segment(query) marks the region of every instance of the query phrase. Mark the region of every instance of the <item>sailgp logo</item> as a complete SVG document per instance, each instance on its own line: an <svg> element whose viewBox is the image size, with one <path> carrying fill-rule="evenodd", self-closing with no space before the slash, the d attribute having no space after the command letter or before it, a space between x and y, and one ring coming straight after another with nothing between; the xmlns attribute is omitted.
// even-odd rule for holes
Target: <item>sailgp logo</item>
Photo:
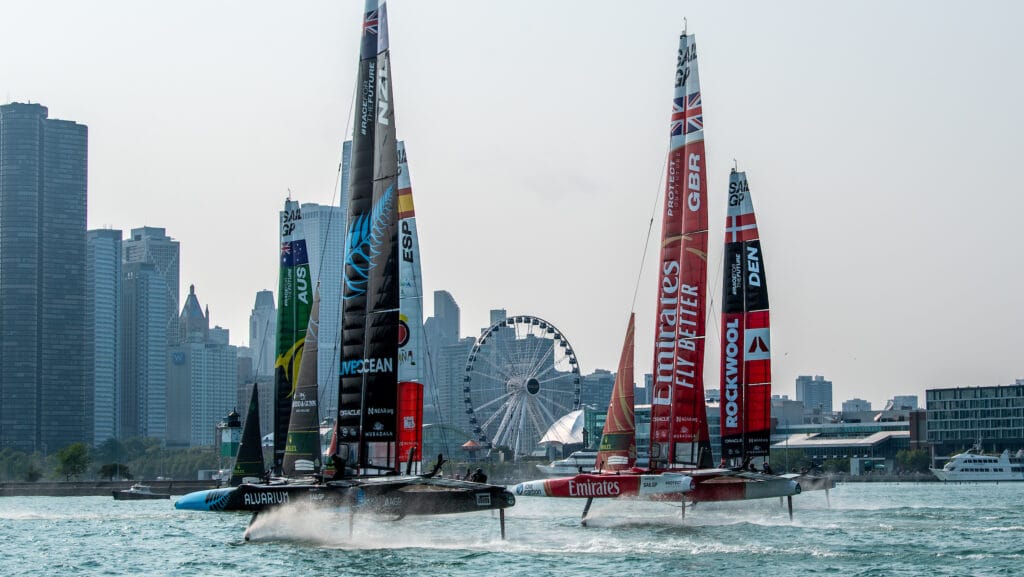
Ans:
<svg viewBox="0 0 1024 577"><path fill-rule="evenodd" d="M346 290L343 298L347 300L366 293L370 272L378 264L374 261L380 254L380 247L385 242L394 202L394 186L392 183L382 195L369 214L364 213L356 216L349 230L345 258Z"/></svg>

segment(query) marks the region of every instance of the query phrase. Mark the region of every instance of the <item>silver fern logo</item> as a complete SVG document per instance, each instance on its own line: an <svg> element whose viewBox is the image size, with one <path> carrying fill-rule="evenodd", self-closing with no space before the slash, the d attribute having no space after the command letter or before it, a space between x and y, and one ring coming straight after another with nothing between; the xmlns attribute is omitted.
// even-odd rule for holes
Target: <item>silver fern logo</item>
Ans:
<svg viewBox="0 0 1024 577"><path fill-rule="evenodd" d="M365 294L367 290L370 271L377 266L376 259L384 242L393 209L392 202L394 187L392 183L374 206L369 214L361 214L355 218L349 230L345 262L346 288L344 300Z"/></svg>

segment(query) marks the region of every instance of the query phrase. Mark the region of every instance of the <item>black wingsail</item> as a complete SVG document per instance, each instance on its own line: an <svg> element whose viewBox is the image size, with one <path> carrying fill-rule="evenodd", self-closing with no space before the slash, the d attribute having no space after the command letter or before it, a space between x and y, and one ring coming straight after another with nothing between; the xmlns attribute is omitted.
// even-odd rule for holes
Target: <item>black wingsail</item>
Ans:
<svg viewBox="0 0 1024 577"><path fill-rule="evenodd" d="M396 440L397 371L399 298L397 245L397 148L393 113L386 5L375 0L367 0L363 25L357 105L355 115L351 162L349 208L343 291L341 353L338 404L335 438L340 445L347 445L358 456L359 466L392 467L394 462L393 446Z"/></svg>
<svg viewBox="0 0 1024 577"><path fill-rule="evenodd" d="M254 382L249 405L243 426L243 430L235 463L229 485L236 486L242 483L246 479L257 479L263 476L265 472L265 465L261 441L259 413L258 385Z"/></svg>

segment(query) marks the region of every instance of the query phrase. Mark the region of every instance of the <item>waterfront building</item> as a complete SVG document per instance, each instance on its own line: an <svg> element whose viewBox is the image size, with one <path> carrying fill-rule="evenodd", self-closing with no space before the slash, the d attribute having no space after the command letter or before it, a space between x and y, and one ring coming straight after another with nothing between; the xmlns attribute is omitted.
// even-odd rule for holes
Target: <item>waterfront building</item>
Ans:
<svg viewBox="0 0 1024 577"><path fill-rule="evenodd" d="M914 410L918 409L918 399L917 395L896 395L886 403L885 411L902 410Z"/></svg>
<svg viewBox="0 0 1024 577"><path fill-rule="evenodd" d="M121 340L122 230L100 229L87 231L87 255L86 266L87 286L86 326L90 336L85 340L88 347L87 410L92 416L92 433L90 441L93 445L98 445L109 439L117 439L119 435L119 414L121 371Z"/></svg>
<svg viewBox="0 0 1024 577"><path fill-rule="evenodd" d="M165 340L168 345L179 343L178 330L179 283L180 265L179 261L180 251L179 242L168 236L164 228L146 227L132 229L130 237L123 241L123 264L143 263L151 265L154 273L163 281L163 292L162 297L167 302L163 304ZM151 298L162 296L154 294Z"/></svg>
<svg viewBox="0 0 1024 577"><path fill-rule="evenodd" d="M602 413L606 413L611 397L612 389L614 385L616 374L604 369L596 369L593 373L581 377L581 388L580 401L581 405L594 409Z"/></svg>
<svg viewBox="0 0 1024 577"><path fill-rule="evenodd" d="M985 451L998 452L1008 448L1012 452L1024 448L1024 380L1019 379L1012 385L957 387L926 390L927 439L933 448L935 455L947 456L964 450L981 441Z"/></svg>
<svg viewBox="0 0 1024 577"><path fill-rule="evenodd" d="M802 402L789 399L788 395L772 395L771 402L771 417L777 424L786 426L790 425L803 424L804 420L804 406Z"/></svg>
<svg viewBox="0 0 1024 577"><path fill-rule="evenodd" d="M913 440L910 420L890 421L870 420L854 422L822 423L784 423L776 418L773 409L773 418L776 422L771 437L773 451L786 451L783 458L788 460L789 451L799 451L810 461L820 465L826 461L849 459L852 474L859 474L872 468L894 470L896 454L900 451L910 448ZM789 468L785 460L781 462L774 456L772 463L778 472Z"/></svg>
<svg viewBox="0 0 1024 577"><path fill-rule="evenodd" d="M832 382L819 375L813 377L802 375L796 378L796 400L804 403L806 414L822 419L833 412L832 390Z"/></svg>
<svg viewBox="0 0 1024 577"><path fill-rule="evenodd" d="M270 375L274 373L277 318L276 305L273 292L269 290L261 290L256 293L255 303L249 318L249 346L245 356L252 358L252 370L256 376ZM239 355L243 356L243 352L239 349Z"/></svg>
<svg viewBox="0 0 1024 577"><path fill-rule="evenodd" d="M434 422L449 425L463 431L468 435L472 433L464 401L463 382L468 357L475 342L475 338L465 337L452 344L441 346L433 367L433 373L437 381L437 405L434 417ZM428 419L425 412L424 423Z"/></svg>
<svg viewBox="0 0 1024 577"><path fill-rule="evenodd" d="M854 413L867 412L871 411L871 404L869 401L857 398L856 398L845 401L842 402L842 412L844 416L849 413Z"/></svg>
<svg viewBox="0 0 1024 577"><path fill-rule="evenodd" d="M226 413L237 407L238 391L237 349L229 344L229 331L218 326L211 328L209 310L201 309L193 284L180 315L178 332L182 341L169 349L167 400L167 445L175 447L200 446L213 446L216 442L216 425Z"/></svg>
<svg viewBox="0 0 1024 577"><path fill-rule="evenodd" d="M645 373L643 376L644 380L643 385L635 388L634 393L634 404L638 406L639 405L650 404L651 400L651 392L653 389L653 377L652 373Z"/></svg>
<svg viewBox="0 0 1024 577"><path fill-rule="evenodd" d="M165 275L159 272L154 263L136 262L122 262L121 379L119 409L119 438L150 437L164 439L166 435L168 332L166 322L169 301Z"/></svg>
<svg viewBox="0 0 1024 577"><path fill-rule="evenodd" d="M76 122L48 118L48 109L38 104L12 103L0 106L0 245L4 246L0 262L0 390L0 448L51 453L71 443L92 440L92 415L87 412L86 271L87 127Z"/></svg>
<svg viewBox="0 0 1024 577"><path fill-rule="evenodd" d="M457 343L460 338L460 309L453 297L448 291L439 290L433 292L433 316L427 318L424 322L424 331L428 358L427 373L424 394L424 422L441 422L437 398L440 393L439 373L440 369L440 357L442 348Z"/></svg>

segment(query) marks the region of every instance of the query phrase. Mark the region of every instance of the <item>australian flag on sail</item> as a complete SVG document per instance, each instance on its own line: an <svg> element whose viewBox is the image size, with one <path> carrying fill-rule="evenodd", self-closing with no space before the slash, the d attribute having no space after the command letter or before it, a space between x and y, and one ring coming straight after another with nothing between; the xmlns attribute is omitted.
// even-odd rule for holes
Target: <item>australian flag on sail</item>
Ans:
<svg viewBox="0 0 1024 577"><path fill-rule="evenodd" d="M303 265L308 264L308 257L305 240L284 241L281 246L281 265L287 267L292 267L298 265Z"/></svg>

